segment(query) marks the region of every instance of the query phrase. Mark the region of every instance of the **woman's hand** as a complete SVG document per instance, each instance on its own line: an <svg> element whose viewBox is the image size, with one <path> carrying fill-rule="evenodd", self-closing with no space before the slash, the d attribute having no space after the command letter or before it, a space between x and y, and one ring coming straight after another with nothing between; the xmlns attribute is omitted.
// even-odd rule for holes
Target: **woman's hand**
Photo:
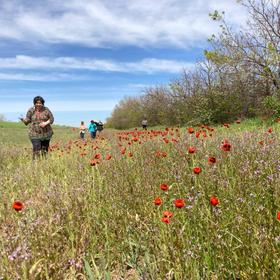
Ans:
<svg viewBox="0 0 280 280"><path fill-rule="evenodd" d="M47 122L42 122L38 125L42 128L43 128L49 124L49 121L45 121Z"/></svg>
<svg viewBox="0 0 280 280"><path fill-rule="evenodd" d="M17 118L26 125L26 123L25 118L21 117Z"/></svg>

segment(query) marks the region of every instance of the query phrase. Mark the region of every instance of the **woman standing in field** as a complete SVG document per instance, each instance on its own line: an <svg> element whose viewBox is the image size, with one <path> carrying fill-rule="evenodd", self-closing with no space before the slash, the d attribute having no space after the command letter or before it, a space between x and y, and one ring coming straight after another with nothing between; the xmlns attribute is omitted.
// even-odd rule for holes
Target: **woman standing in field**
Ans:
<svg viewBox="0 0 280 280"><path fill-rule="evenodd" d="M80 139L84 139L85 137L86 127L83 120L82 122L81 120L80 129Z"/></svg>
<svg viewBox="0 0 280 280"><path fill-rule="evenodd" d="M29 137L32 143L33 149L33 159L37 158L41 155L46 156L49 146L50 140L53 134L53 131L50 125L54 122L54 118L52 112L48 108L44 106L45 100L40 96L36 96L33 100L34 106L29 109L27 113L25 118L19 118L25 125L31 124L29 126Z"/></svg>

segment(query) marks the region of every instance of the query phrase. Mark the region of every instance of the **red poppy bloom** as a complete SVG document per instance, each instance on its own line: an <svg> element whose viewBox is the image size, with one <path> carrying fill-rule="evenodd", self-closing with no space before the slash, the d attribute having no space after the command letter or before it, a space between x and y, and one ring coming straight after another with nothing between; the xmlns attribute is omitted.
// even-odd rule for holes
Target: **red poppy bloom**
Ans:
<svg viewBox="0 0 280 280"><path fill-rule="evenodd" d="M241 123L241 120L239 119L235 121L238 125L239 124Z"/></svg>
<svg viewBox="0 0 280 280"><path fill-rule="evenodd" d="M107 154L106 153L105 160L110 160L111 159L111 155Z"/></svg>
<svg viewBox="0 0 280 280"><path fill-rule="evenodd" d="M272 128L269 128L267 132L270 133L272 133L273 129L272 131Z"/></svg>
<svg viewBox="0 0 280 280"><path fill-rule="evenodd" d="M260 145L264 145L264 141L260 141L258 142Z"/></svg>
<svg viewBox="0 0 280 280"><path fill-rule="evenodd" d="M188 152L191 154L195 153L196 149L195 147L189 147Z"/></svg>
<svg viewBox="0 0 280 280"><path fill-rule="evenodd" d="M185 202L184 199L176 199L174 202L175 206L178 208L183 208L185 206Z"/></svg>
<svg viewBox="0 0 280 280"><path fill-rule="evenodd" d="M133 155L132 151L131 153L130 151L128 154L129 157L132 157Z"/></svg>
<svg viewBox="0 0 280 280"><path fill-rule="evenodd" d="M189 134L193 134L194 132L194 128L190 127L189 129L188 127L188 132Z"/></svg>
<svg viewBox="0 0 280 280"><path fill-rule="evenodd" d="M169 187L168 185L163 183L163 184L160 185L161 190L166 191L170 188Z"/></svg>
<svg viewBox="0 0 280 280"><path fill-rule="evenodd" d="M229 140L224 140L222 143L221 149L224 151L230 151L231 147L231 144L227 141Z"/></svg>
<svg viewBox="0 0 280 280"><path fill-rule="evenodd" d="M170 141L166 138L163 138L164 141L167 145L169 142Z"/></svg>
<svg viewBox="0 0 280 280"><path fill-rule="evenodd" d="M21 211L23 208L24 207L22 202L18 201L14 201L14 204L13 202L12 208L17 211Z"/></svg>
<svg viewBox="0 0 280 280"><path fill-rule="evenodd" d="M93 166L97 165L99 162L98 160L94 159L93 158L90 162L90 165Z"/></svg>
<svg viewBox="0 0 280 280"><path fill-rule="evenodd" d="M164 217L169 218L173 217L173 213L169 211L164 211L163 214Z"/></svg>
<svg viewBox="0 0 280 280"><path fill-rule="evenodd" d="M161 155L161 151L156 151L156 155L155 153L156 157L160 157Z"/></svg>
<svg viewBox="0 0 280 280"><path fill-rule="evenodd" d="M208 163L212 164L216 163L216 158L214 157L209 157L208 159Z"/></svg>
<svg viewBox="0 0 280 280"><path fill-rule="evenodd" d="M280 211L278 211L277 214L277 218L280 222Z"/></svg>
<svg viewBox="0 0 280 280"><path fill-rule="evenodd" d="M162 152L162 157L166 157L167 155L167 153L166 152Z"/></svg>
<svg viewBox="0 0 280 280"><path fill-rule="evenodd" d="M164 217L160 220L163 222L167 224L171 223L170 222L170 219L168 217Z"/></svg>
<svg viewBox="0 0 280 280"><path fill-rule="evenodd" d="M223 126L229 128L229 124L228 123L224 123Z"/></svg>
<svg viewBox="0 0 280 280"><path fill-rule="evenodd" d="M154 199L154 204L159 206L160 205L162 204L162 201L160 197L158 197Z"/></svg>
<svg viewBox="0 0 280 280"><path fill-rule="evenodd" d="M211 205L215 206L219 204L219 199L215 196L211 196L210 201Z"/></svg>
<svg viewBox="0 0 280 280"><path fill-rule="evenodd" d="M199 167L195 167L194 169L193 167L193 171L196 175L197 174L201 173L202 169Z"/></svg>
<svg viewBox="0 0 280 280"><path fill-rule="evenodd" d="M101 158L101 154L96 154L94 158L96 159L100 159Z"/></svg>

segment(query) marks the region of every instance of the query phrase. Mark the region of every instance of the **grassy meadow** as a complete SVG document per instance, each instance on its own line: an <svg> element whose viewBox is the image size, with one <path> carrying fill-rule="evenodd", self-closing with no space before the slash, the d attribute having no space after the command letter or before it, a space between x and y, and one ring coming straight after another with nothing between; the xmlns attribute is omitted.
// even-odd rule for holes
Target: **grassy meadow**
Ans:
<svg viewBox="0 0 280 280"><path fill-rule="evenodd" d="M48 159L31 160L31 146L27 134L27 129L23 124L0 123L0 249L1 253L0 270L0 279L171 279L280 279L280 211L280 143L279 139L280 129L278 123L247 120L223 126L211 127L207 126L188 128L156 128L145 131L139 128L126 131L105 130L92 142L88 137L85 142L78 139L78 129L55 126ZM23 208L16 211L13 207L15 201L22 202Z"/></svg>

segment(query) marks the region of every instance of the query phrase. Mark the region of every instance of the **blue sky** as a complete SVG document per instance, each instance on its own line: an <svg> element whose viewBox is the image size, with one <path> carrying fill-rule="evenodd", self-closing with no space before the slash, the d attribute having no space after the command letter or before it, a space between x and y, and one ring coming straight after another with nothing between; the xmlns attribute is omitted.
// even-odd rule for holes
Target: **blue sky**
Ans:
<svg viewBox="0 0 280 280"><path fill-rule="evenodd" d="M4 115L8 120L15 121L32 106L33 97L37 95L43 96L47 105L55 115L55 124L61 124L78 126L81 120L88 122L92 119L105 121L110 115L115 105L126 96L133 96L141 94L147 88L158 85L165 85L179 77L183 70L192 69L196 62L203 60L203 50L207 48L207 38L219 31L219 24L212 21L208 15L215 10L224 11L228 22L235 27L245 22L246 18L244 9L234 0L132 0L60 0L0 0L0 114Z"/></svg>

